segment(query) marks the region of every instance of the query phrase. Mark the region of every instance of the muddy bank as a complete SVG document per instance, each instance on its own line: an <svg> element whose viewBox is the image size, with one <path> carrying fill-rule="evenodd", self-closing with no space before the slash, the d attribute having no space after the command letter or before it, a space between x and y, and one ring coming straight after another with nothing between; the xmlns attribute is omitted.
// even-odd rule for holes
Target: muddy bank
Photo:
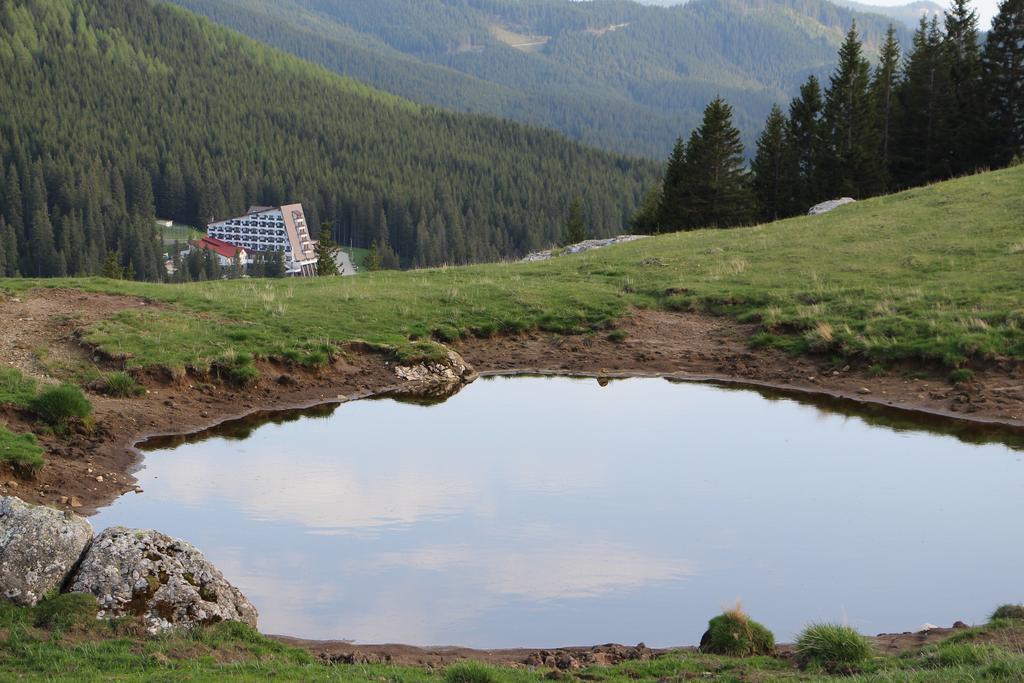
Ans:
<svg viewBox="0 0 1024 683"><path fill-rule="evenodd" d="M664 311L636 310L619 324L627 336L621 341L611 341L606 334L567 337L538 333L499 338L463 340L453 346L482 374L557 374L613 378L653 376L781 390L797 394L818 395L980 423L1024 427L1024 369L1017 363L1003 362L976 369L972 381L951 386L946 368L897 365L880 377L872 373L868 363L836 364L827 358L791 356L773 349L750 349L748 342L757 329L728 319Z"/></svg>
<svg viewBox="0 0 1024 683"><path fill-rule="evenodd" d="M573 671L592 666L611 666L628 661L643 661L674 651L698 651L695 646L655 649L641 643L634 646L608 644L586 647L568 647L539 649L523 648L484 650L458 647L417 647L397 644L359 645L343 641L313 641L281 636L269 636L279 642L306 650L323 662L338 664L387 664L440 668L460 661L471 660L497 666L531 668L546 668L561 671ZM920 631L895 634L882 634L868 638L879 652L888 655L897 655L945 640L967 626L960 622L950 628L932 628ZM777 656L786 660L791 656L792 645L782 644L777 647Z"/></svg>
<svg viewBox="0 0 1024 683"><path fill-rule="evenodd" d="M946 371L895 367L890 374L876 378L863 366L835 366L826 359L795 358L773 350L751 350L746 342L755 329L723 318L640 309L621 322L626 338L617 342L603 334L569 337L540 333L461 341L453 346L474 369L484 374L545 373L603 377L662 376L684 380L709 380L829 397L982 423L1024 427L1024 374L1018 365L994 363L977 371L974 381L952 387L946 380ZM254 413L307 407L397 391L430 394L413 375L397 373L384 357L355 347L344 350L332 365L315 371L266 363L260 365L264 379L254 388L239 390L214 378L144 376L147 394L125 400L93 394L95 429L62 437L42 436L48 464L35 480L20 479L9 469L0 470L0 495L16 495L29 502L48 504L86 514L137 488L132 473L140 462L135 443L149 436L191 434ZM76 367L95 364L113 371L78 341L82 329L121 310L155 305L135 298L46 288L20 296L0 298L0 353L4 362L45 383L72 378ZM18 411L5 410L0 419L17 432L33 426Z"/></svg>

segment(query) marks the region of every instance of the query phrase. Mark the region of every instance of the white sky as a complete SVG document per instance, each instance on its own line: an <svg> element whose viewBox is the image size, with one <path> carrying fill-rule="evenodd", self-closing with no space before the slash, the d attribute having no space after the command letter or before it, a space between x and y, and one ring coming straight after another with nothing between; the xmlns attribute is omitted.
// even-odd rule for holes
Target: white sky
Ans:
<svg viewBox="0 0 1024 683"><path fill-rule="evenodd" d="M971 5L978 15L979 19L979 30L986 31L991 27L991 22L998 10L998 0L974 0ZM882 6L896 6L909 4L909 0L857 0L867 4ZM934 0L944 7L948 7L950 3L945 0Z"/></svg>

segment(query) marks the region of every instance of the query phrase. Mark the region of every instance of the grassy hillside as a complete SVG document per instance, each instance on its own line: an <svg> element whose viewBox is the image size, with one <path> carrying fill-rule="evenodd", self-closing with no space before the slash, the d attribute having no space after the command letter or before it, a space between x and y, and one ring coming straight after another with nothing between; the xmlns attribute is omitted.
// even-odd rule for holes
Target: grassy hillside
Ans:
<svg viewBox="0 0 1024 683"><path fill-rule="evenodd" d="M153 280L162 275L153 216L201 227L213 217L240 215L249 205L302 202L314 232L323 220L333 224L337 242L366 247L374 240L391 246L404 266L493 260L522 253L560 240L567 208L577 196L582 197L595 234L619 232L657 175L658 165L589 149L558 134L487 117L445 112L395 97L264 46L177 7L140 0L21 0L0 4L0 232L0 274L34 276L97 274L109 251L117 251L139 277Z"/></svg>
<svg viewBox="0 0 1024 683"><path fill-rule="evenodd" d="M86 337L112 355L124 356L128 366L204 367L227 355L283 356L309 363L321 362L334 344L356 339L399 349L402 354L432 353L431 340L536 328L564 333L606 330L633 305L707 311L760 322L762 330L751 342L883 362L901 359L937 361L950 365L993 357L1024 358L1024 225L1019 199L1024 193L1024 165L852 204L820 217L803 217L755 227L723 231L709 230L655 237L598 251L532 264L509 263L395 273L367 273L355 278L275 281L228 281L181 286L155 285L100 280L2 281L4 287L68 286L141 295L172 304L169 308L123 313L94 327Z"/></svg>
<svg viewBox="0 0 1024 683"><path fill-rule="evenodd" d="M878 44L888 21L879 15L863 14L819 0L697 0L678 7L648 7L626 0L581 3L568 0L328 0L170 0L261 41L409 99L462 111L484 112L555 129L584 142L620 152L665 158L677 136L687 136L707 102L719 94L735 105L738 123L751 147L772 103L789 99L809 73L826 74L835 63L836 49L854 17L870 48Z"/></svg>

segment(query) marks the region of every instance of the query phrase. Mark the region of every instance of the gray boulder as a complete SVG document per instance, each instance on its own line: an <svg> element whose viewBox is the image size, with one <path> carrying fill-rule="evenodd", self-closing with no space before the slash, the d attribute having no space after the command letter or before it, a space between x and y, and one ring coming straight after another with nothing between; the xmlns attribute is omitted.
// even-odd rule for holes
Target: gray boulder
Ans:
<svg viewBox="0 0 1024 683"><path fill-rule="evenodd" d="M92 539L93 531L89 522L79 516L47 507L29 504L15 497L0 498L0 590L5 598L21 605L34 606L49 592L60 589Z"/></svg>
<svg viewBox="0 0 1024 683"><path fill-rule="evenodd" d="M808 215L812 216L824 214L844 205L855 202L854 198L846 197L827 201L811 207L808 212Z"/></svg>
<svg viewBox="0 0 1024 683"><path fill-rule="evenodd" d="M87 552L70 586L71 591L92 593L98 600L101 618L135 615L143 617L151 634L177 627L186 628L229 620L256 626L258 612L239 590L227 582L221 573L193 545L152 530L140 530L112 527L99 534Z"/></svg>

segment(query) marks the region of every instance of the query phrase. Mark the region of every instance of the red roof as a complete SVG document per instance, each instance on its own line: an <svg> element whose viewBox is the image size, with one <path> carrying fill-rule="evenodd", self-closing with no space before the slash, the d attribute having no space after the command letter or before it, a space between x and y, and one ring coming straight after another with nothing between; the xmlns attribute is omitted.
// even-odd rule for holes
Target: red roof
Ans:
<svg viewBox="0 0 1024 683"><path fill-rule="evenodd" d="M222 257L230 259L235 257L238 253L244 251L242 248L212 237L205 236L192 244L200 249L213 251Z"/></svg>

